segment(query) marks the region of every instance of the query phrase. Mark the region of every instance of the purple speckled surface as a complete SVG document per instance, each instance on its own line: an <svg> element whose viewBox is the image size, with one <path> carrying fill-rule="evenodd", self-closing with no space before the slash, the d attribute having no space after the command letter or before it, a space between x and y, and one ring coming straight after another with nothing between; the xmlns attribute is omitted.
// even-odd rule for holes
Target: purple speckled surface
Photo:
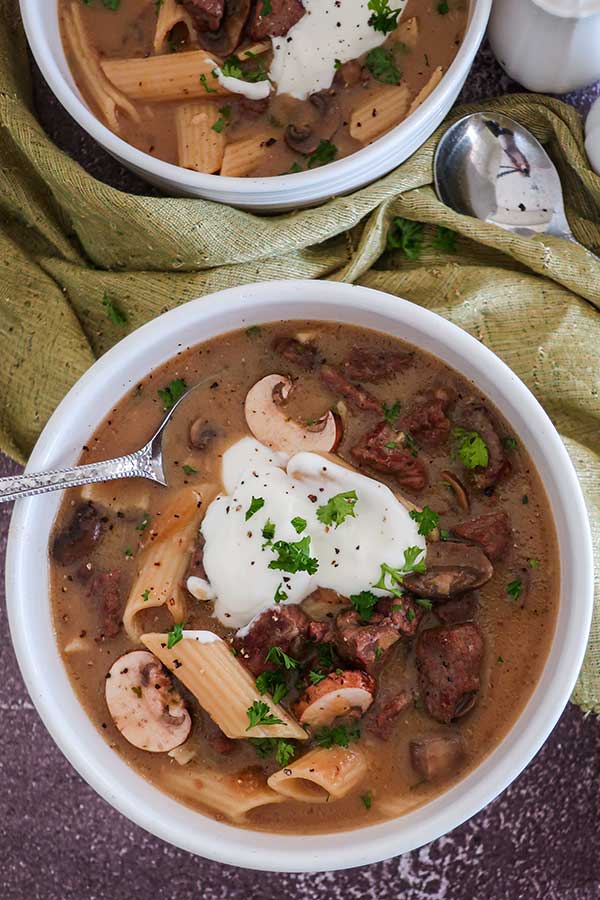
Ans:
<svg viewBox="0 0 600 900"><path fill-rule="evenodd" d="M423 900L598 900L600 889L600 721L569 707L543 750L511 787L485 810L447 836L415 852L379 864L345 872L314 875L271 875L223 866L178 851L131 824L96 795L69 766L44 729L25 691L9 641L4 604L0 602L0 664L3 676L0 698L0 900L126 900L149 897L158 900L239 898L269 900L374 900L380 898ZM36 72L36 105L49 134L89 171L124 191L153 192L106 154L69 119ZM500 70L486 47L480 53L462 99L470 101L519 89ZM567 98L585 112L600 90L600 85ZM10 509L0 505L0 561L4 559ZM0 456L0 475L17 471L15 464Z"/></svg>

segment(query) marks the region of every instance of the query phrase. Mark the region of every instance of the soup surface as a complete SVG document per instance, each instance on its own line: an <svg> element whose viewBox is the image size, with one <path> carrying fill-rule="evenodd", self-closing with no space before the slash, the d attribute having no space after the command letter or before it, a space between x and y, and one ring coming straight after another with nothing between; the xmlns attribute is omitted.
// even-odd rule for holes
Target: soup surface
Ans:
<svg viewBox="0 0 600 900"><path fill-rule="evenodd" d="M552 642L558 603L559 562L554 528L545 493L525 447L478 388L431 355L389 336L347 325L310 321L275 323L236 332L181 351L120 399L82 452L82 463L116 456L142 446L186 387L198 386L177 408L164 440L168 489L139 479L75 489L65 495L50 544L52 599L57 639L72 683L86 711L116 752L159 788L191 806L239 825L281 833L329 832L356 828L402 814L435 797L470 771L502 740L533 692Z"/></svg>
<svg viewBox="0 0 600 900"><path fill-rule="evenodd" d="M410 115L438 84L459 50L468 17L468 0L201 0L59 0L61 26L67 58L86 101L105 124L139 150L196 171L234 176L274 176L320 166L350 154L368 144Z"/></svg>

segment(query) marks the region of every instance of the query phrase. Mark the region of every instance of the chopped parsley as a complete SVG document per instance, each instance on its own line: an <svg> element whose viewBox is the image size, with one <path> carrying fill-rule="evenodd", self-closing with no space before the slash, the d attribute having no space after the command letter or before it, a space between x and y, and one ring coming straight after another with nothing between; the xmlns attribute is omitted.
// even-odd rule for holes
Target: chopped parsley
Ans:
<svg viewBox="0 0 600 900"><path fill-rule="evenodd" d="M400 401L396 401L393 405L389 406L385 403L382 405L384 420L392 425L398 417L400 413L401 405ZM392 442L395 448L396 444L397 443Z"/></svg>
<svg viewBox="0 0 600 900"><path fill-rule="evenodd" d="M252 337L259 336L262 332L262 328L258 325L254 325L247 328L245 332L248 337Z"/></svg>
<svg viewBox="0 0 600 900"><path fill-rule="evenodd" d="M123 552L125 557L129 559L133 557L133 551L128 547L126 548L125 548Z"/></svg>
<svg viewBox="0 0 600 900"><path fill-rule="evenodd" d="M300 517L296 517L291 520L292 525L298 534L305 530L307 526L307 521Z"/></svg>
<svg viewBox="0 0 600 900"><path fill-rule="evenodd" d="M149 600L150 593L149 589L145 589L141 595L142 598L145 603Z"/></svg>
<svg viewBox="0 0 600 900"><path fill-rule="evenodd" d="M183 639L183 623L175 623L172 629L168 632L167 643L167 649L171 649L179 642Z"/></svg>
<svg viewBox="0 0 600 900"><path fill-rule="evenodd" d="M166 388L157 390L157 394L162 401L164 410L167 411L171 410L177 401L184 395L187 390L187 385L184 379L174 379Z"/></svg>
<svg viewBox="0 0 600 900"><path fill-rule="evenodd" d="M534 569L539 567L540 563L538 559L529 559L528 563L530 568Z"/></svg>
<svg viewBox="0 0 600 900"><path fill-rule="evenodd" d="M264 498L257 498L253 496L250 505L245 514L245 521L247 521L266 504Z"/></svg>
<svg viewBox="0 0 600 900"><path fill-rule="evenodd" d="M526 494L522 496L522 504L524 505L528 505L529 501L529 498Z"/></svg>
<svg viewBox="0 0 600 900"><path fill-rule="evenodd" d="M518 450L518 441L512 436L508 435L502 438L502 443L505 449L512 451Z"/></svg>
<svg viewBox="0 0 600 900"><path fill-rule="evenodd" d="M318 507L316 515L318 520L323 524L327 526L334 525L336 529L348 517L356 517L354 506L358 499L355 489L335 495L325 504Z"/></svg>
<svg viewBox="0 0 600 900"><path fill-rule="evenodd" d="M448 252L455 253L457 249L457 241L458 235L454 231L443 226L437 226L433 242L434 248Z"/></svg>
<svg viewBox="0 0 600 900"><path fill-rule="evenodd" d="M320 671L314 670L309 671L309 679L314 686L318 684L328 676Z"/></svg>
<svg viewBox="0 0 600 900"><path fill-rule="evenodd" d="M418 533L423 536L427 536L439 526L439 514L432 510L428 506L424 506L422 511L412 510L409 512L410 518L419 524Z"/></svg>
<svg viewBox="0 0 600 900"><path fill-rule="evenodd" d="M406 447L409 448L412 456L415 457L418 455L419 446L412 434L409 432L404 433L404 442Z"/></svg>
<svg viewBox="0 0 600 900"><path fill-rule="evenodd" d="M503 657L500 654L497 658L497 662L499 663L503 663L504 661Z"/></svg>
<svg viewBox="0 0 600 900"><path fill-rule="evenodd" d="M489 460L489 455L487 446L480 434L475 431L468 431L459 427L455 427L451 433L457 442L457 454L466 468L471 469L479 467L487 467Z"/></svg>
<svg viewBox="0 0 600 900"><path fill-rule="evenodd" d="M182 468L185 474L188 475L197 474L198 470L192 466L188 464L184 464Z"/></svg>
<svg viewBox="0 0 600 900"><path fill-rule="evenodd" d="M207 93L217 93L216 89L209 86L205 73L200 74L200 81L204 88Z"/></svg>
<svg viewBox="0 0 600 900"><path fill-rule="evenodd" d="M397 66L392 52L382 47L378 47L371 50L367 55L365 60L365 64L375 80L385 84L399 84L401 77L401 73Z"/></svg>
<svg viewBox="0 0 600 900"><path fill-rule="evenodd" d="M375 662L379 661L379 660L383 654L383 649L381 646L377 646L375 650L374 656L374 660Z"/></svg>
<svg viewBox="0 0 600 900"><path fill-rule="evenodd" d="M370 622L376 606L380 598L375 595L370 591L363 591L358 594L350 596L350 600L354 608L359 614L362 621L366 622Z"/></svg>
<svg viewBox="0 0 600 900"><path fill-rule="evenodd" d="M293 162L289 170L288 169L288 173L283 173L286 174L293 174L298 173L303 171L302 167L300 165L296 160L295 162Z"/></svg>
<svg viewBox="0 0 600 900"><path fill-rule="evenodd" d="M338 149L334 144L327 140L321 140L317 148L312 155L309 156L307 163L309 169L317 167L331 163L337 155Z"/></svg>
<svg viewBox="0 0 600 900"><path fill-rule="evenodd" d="M401 9L392 10L389 5L389 0L369 0L367 8L373 12L367 23L376 31L386 34L394 30L397 26Z"/></svg>
<svg viewBox="0 0 600 900"><path fill-rule="evenodd" d="M423 224L400 217L395 217L392 221L390 228L388 232L387 245L389 249L400 250L410 259L414 260L419 258L422 252L423 236Z"/></svg>
<svg viewBox="0 0 600 900"><path fill-rule="evenodd" d="M288 594L284 591L282 586L283 584L281 581L275 592L274 597L274 603L278 604L288 599Z"/></svg>
<svg viewBox="0 0 600 900"><path fill-rule="evenodd" d="M379 580L373 587L386 591L397 597L402 596L402 590L401 588L404 575L414 572L422 573L426 571L426 567L424 559L418 559L425 551L421 548L417 546L410 546L404 552L404 561L401 567L395 568L385 563L380 564L381 576ZM389 583L386 581L389 577Z"/></svg>
<svg viewBox="0 0 600 900"><path fill-rule="evenodd" d="M262 530L262 536L265 540L265 544L263 544L263 549L271 544L275 534L276 527L274 523L268 518Z"/></svg>
<svg viewBox="0 0 600 900"><path fill-rule="evenodd" d="M269 650L265 658L265 662L272 663L280 668L282 667L288 670L296 669L299 664L297 660L289 656L278 646L272 646Z"/></svg>
<svg viewBox="0 0 600 900"><path fill-rule="evenodd" d="M108 9L112 11L117 11L120 6L120 0L102 0L103 6Z"/></svg>
<svg viewBox="0 0 600 900"><path fill-rule="evenodd" d="M272 13L272 5L271 0L262 0L262 5L260 11L260 16L266 16Z"/></svg>
<svg viewBox="0 0 600 900"><path fill-rule="evenodd" d="M264 758L268 757L274 752L276 761L282 768L288 765L295 755L296 751L294 745L282 739L266 738L250 738L249 741L255 749L259 757Z"/></svg>
<svg viewBox="0 0 600 900"><path fill-rule="evenodd" d="M433 606L432 602L430 600L423 598L415 598L414 602L422 608L426 610L431 610Z"/></svg>
<svg viewBox="0 0 600 900"><path fill-rule="evenodd" d="M141 686L137 685L139 686L132 686L131 690L136 694L136 695L140 700L142 697L142 690Z"/></svg>
<svg viewBox="0 0 600 900"><path fill-rule="evenodd" d="M316 649L320 666L324 668L332 668L334 664L334 646L330 643L320 643L322 644L317 644Z"/></svg>
<svg viewBox="0 0 600 900"><path fill-rule="evenodd" d="M255 700L251 706L247 710L247 715L249 724L245 731L247 731L255 727L284 724L282 720L270 712L270 707L265 703L261 701Z"/></svg>
<svg viewBox="0 0 600 900"><path fill-rule="evenodd" d="M445 0L440 0L437 6L437 12L441 15L445 15L449 13L449 3Z"/></svg>
<svg viewBox="0 0 600 900"><path fill-rule="evenodd" d="M360 796L360 798L366 810L370 810L372 805L372 795L370 791Z"/></svg>
<svg viewBox="0 0 600 900"><path fill-rule="evenodd" d="M268 693L272 696L274 703L278 703L287 695L288 691L283 675L280 671L275 671L267 670L259 675L256 679L256 687L261 695Z"/></svg>
<svg viewBox="0 0 600 900"><path fill-rule="evenodd" d="M520 598L522 591L522 581L519 579L515 579L507 585L506 591L509 596L514 600L518 600Z"/></svg>
<svg viewBox="0 0 600 900"><path fill-rule="evenodd" d="M322 747L328 749L334 746L339 746L347 748L350 742L360 739L360 729L358 724L354 723L350 726L340 725L333 727L324 727L320 729L315 733L314 738L317 744Z"/></svg>
<svg viewBox="0 0 600 900"><path fill-rule="evenodd" d="M443 541L449 540L450 536L450 534L449 530L445 529L440 529L440 539Z"/></svg>
<svg viewBox="0 0 600 900"><path fill-rule="evenodd" d="M140 521L136 526L136 530L141 532L146 530L150 522L150 518L149 513L145 512L142 517Z"/></svg>
<svg viewBox="0 0 600 900"><path fill-rule="evenodd" d="M245 81L250 83L254 83L267 80L268 76L262 65L259 64L258 67L252 70L243 70L238 59L234 54L226 59L221 67L221 71L223 76Z"/></svg>
<svg viewBox="0 0 600 900"><path fill-rule="evenodd" d="M107 315L109 319L113 324L121 326L127 324L128 318L125 312L115 302L111 300L107 291L104 291L102 303L106 310Z"/></svg>
<svg viewBox="0 0 600 900"><path fill-rule="evenodd" d="M272 549L278 556L278 560L272 560L269 564L269 569L279 570L287 572L292 574L301 571L305 571L311 575L315 574L319 566L318 559L309 556L311 539L308 535L298 542L294 543L283 541L278 541L272 545Z"/></svg>

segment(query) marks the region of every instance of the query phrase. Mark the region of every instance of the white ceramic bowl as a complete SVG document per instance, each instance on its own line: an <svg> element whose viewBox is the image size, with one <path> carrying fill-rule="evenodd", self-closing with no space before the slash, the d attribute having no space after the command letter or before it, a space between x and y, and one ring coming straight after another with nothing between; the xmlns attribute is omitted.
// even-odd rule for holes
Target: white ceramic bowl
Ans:
<svg viewBox="0 0 600 900"><path fill-rule="evenodd" d="M247 209L275 211L315 204L333 196L350 192L386 174L406 159L425 142L450 109L462 87L484 35L490 13L492 0L470 0L470 20L464 41L453 63L440 84L418 110L405 121L371 145L348 157L326 166L301 173L267 178L236 178L196 173L162 161L132 147L114 134L98 120L85 103L74 81L64 54L59 31L56 0L20 0L21 11L28 39L37 62L47 82L61 103L79 124L109 152L135 173L156 185L168 194L201 197Z"/></svg>
<svg viewBox="0 0 600 900"><path fill-rule="evenodd" d="M267 283L232 289L183 305L140 328L99 359L75 385L49 421L30 458L29 471L73 465L82 446L118 399L151 370L171 357L181 345L187 346L237 328L284 319L318 319L353 323L397 335L434 354L476 382L501 411L528 448L548 492L558 534L561 568L561 597L556 636L544 672L527 707L500 746L462 782L422 808L396 820L351 832L313 836L288 836L237 829L184 807L150 785L109 748L80 706L63 667L53 633L48 596L48 537L61 497L55 493L17 502L12 518L7 555L7 598L10 626L16 654L30 695L51 735L75 768L108 802L145 829L182 848L214 860L251 868L286 871L332 870L371 863L416 848L454 828L489 802L518 775L544 742L567 703L583 659L591 619L593 592L591 540L585 505L572 464L550 420L522 382L486 347L442 318L404 300L375 291L342 283L289 281Z"/></svg>

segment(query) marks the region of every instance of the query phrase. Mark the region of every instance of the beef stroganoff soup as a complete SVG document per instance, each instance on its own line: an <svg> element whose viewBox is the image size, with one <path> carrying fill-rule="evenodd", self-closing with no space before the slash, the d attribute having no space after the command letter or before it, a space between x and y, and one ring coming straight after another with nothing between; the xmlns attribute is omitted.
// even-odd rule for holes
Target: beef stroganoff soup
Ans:
<svg viewBox="0 0 600 900"><path fill-rule="evenodd" d="M438 85L460 48L468 17L468 0L199 0L59 0L61 26L67 58L82 94L100 120L126 141L152 156L201 172L235 176L272 176L302 171L340 159L367 145L410 115Z"/></svg>
<svg viewBox="0 0 600 900"><path fill-rule="evenodd" d="M142 446L187 387L197 386L179 405L164 438L168 488L138 479L84 487L66 492L50 543L52 602L58 643L74 687L89 716L116 752L160 789L192 807L236 825L280 833L334 832L363 826L413 810L461 779L501 741L529 699L543 668L554 631L559 595L559 561L554 527L544 491L524 445L476 386L424 351L382 334L349 325L310 321L274 323L235 332L180 351L119 401L82 451L82 463L116 456Z"/></svg>

